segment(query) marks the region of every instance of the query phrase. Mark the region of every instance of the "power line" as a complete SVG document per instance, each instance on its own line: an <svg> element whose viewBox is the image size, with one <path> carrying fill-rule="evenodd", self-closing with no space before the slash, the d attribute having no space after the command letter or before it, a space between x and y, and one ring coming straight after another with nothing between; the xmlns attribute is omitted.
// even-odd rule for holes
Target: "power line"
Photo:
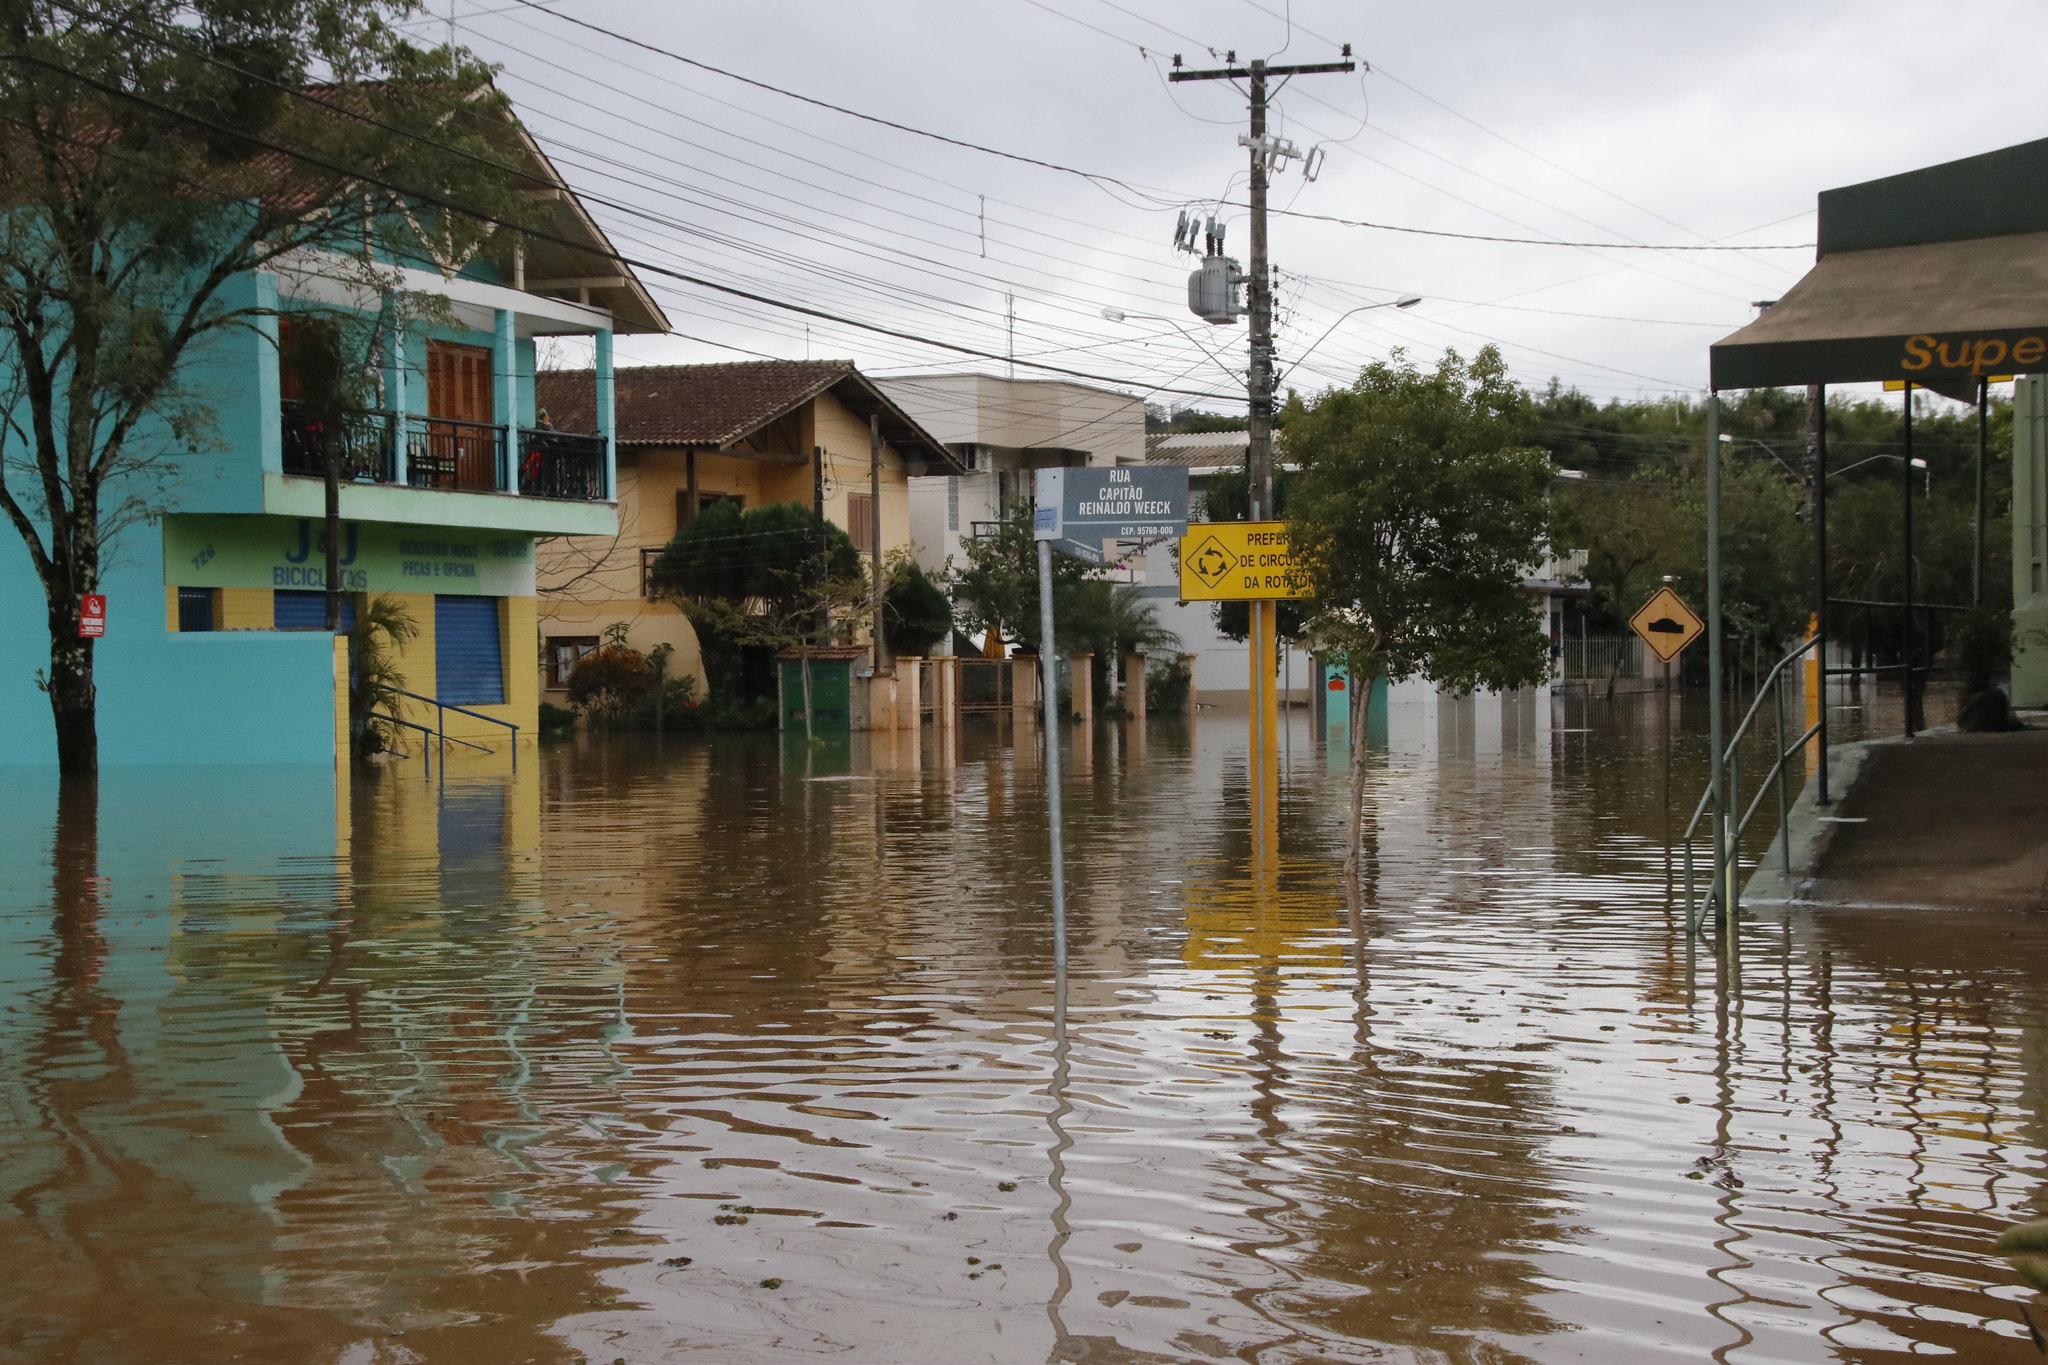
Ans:
<svg viewBox="0 0 2048 1365"><path fill-rule="evenodd" d="M30 53L17 52L3 55L57 72L115 99L125 100L266 150L272 151L363 184L542 241L572 249L589 250L590 245L497 218L428 191L403 186L300 149L285 146L95 79L84 73ZM614 254L613 259L631 268L790 312L985 360L1002 361L1009 358L1003 354L846 317L751 291L679 270ZM1022 360L1014 362L1031 368L1105 384L1123 382L1113 378L1043 362ZM1162 388L1154 390L1210 399L1228 398L1208 391Z"/></svg>
<svg viewBox="0 0 2048 1365"><path fill-rule="evenodd" d="M850 117L960 148L1081 178L1100 185L1111 185L1152 201L1161 211L1196 202L1221 202L1232 208L1250 209L1248 203L1217 201L1190 195L1171 196L1144 189L1121 178L957 138L852 109L707 63L560 11L536 0L517 0L527 8L638 48L763 90ZM1715 244L1661 245L1636 242L1586 242L1541 238L1520 238L1406 226L1291 210L1270 210L1274 213L1357 228L1496 243L1622 250L1728 252L1766 250L1812 250L1814 243L1732 246Z"/></svg>

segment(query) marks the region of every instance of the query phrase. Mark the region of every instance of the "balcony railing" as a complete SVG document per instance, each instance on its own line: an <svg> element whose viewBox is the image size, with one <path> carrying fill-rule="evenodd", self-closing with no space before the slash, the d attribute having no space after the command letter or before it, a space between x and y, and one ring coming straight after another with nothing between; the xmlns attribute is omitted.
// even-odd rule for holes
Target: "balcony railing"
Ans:
<svg viewBox="0 0 2048 1365"><path fill-rule="evenodd" d="M282 404L282 466L285 473L325 478L330 458L335 462L338 475L344 481L391 482L394 476L393 443L391 437L391 413L374 412L338 421L317 419L307 414L298 404L288 401Z"/></svg>
<svg viewBox="0 0 2048 1365"><path fill-rule="evenodd" d="M344 482L398 482L397 443L402 432L405 458L404 482L414 488L492 492L515 491L514 466L507 454L507 429L499 425L373 411L336 422L312 419L298 404L287 401L281 407L282 467L286 474L323 478L331 455ZM580 501L603 501L609 496L606 477L606 443L604 437L542 429L517 429L517 491L525 496Z"/></svg>
<svg viewBox="0 0 2048 1365"><path fill-rule="evenodd" d="M413 487L466 491L508 491L504 428L496 425L441 418L406 417L407 482Z"/></svg>
<svg viewBox="0 0 2048 1365"><path fill-rule="evenodd" d="M600 501L606 499L606 441L602 436L566 433L548 429L522 429L519 434L519 492L531 496L569 500Z"/></svg>

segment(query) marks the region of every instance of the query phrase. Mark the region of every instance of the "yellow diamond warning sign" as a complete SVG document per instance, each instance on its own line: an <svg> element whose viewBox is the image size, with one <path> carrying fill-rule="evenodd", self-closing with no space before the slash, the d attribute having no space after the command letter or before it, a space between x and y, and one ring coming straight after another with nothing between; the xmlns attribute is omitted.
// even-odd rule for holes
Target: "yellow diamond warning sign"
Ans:
<svg viewBox="0 0 2048 1365"><path fill-rule="evenodd" d="M1189 525L1188 532L1180 541L1180 598L1185 601L1269 600L1305 598L1309 595L1308 585L1293 564L1285 522L1226 522Z"/></svg>
<svg viewBox="0 0 2048 1365"><path fill-rule="evenodd" d="M1668 663L1704 633L1705 624L1669 587L1663 587L1630 618L1630 625L1661 661Z"/></svg>

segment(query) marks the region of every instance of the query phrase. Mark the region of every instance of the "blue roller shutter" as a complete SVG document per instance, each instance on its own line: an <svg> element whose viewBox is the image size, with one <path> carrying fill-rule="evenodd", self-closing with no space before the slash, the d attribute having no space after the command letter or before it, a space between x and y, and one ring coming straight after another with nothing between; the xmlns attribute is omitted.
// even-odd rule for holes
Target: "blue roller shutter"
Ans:
<svg viewBox="0 0 2048 1365"><path fill-rule="evenodd" d="M500 598L476 596L436 596L435 603L437 698L447 704L467 706L504 703L505 691L500 629Z"/></svg>
<svg viewBox="0 0 2048 1365"><path fill-rule="evenodd" d="M295 590L277 590L274 594L273 625L276 630L324 630L326 619L326 593L319 591ZM353 627L355 616L355 605L352 595L343 595L340 602L340 629L345 631Z"/></svg>

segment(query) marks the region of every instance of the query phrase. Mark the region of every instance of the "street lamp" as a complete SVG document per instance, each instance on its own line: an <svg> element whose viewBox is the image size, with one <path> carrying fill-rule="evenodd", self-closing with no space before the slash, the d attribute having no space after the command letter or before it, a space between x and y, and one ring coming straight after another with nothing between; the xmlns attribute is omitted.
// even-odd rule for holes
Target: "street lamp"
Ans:
<svg viewBox="0 0 2048 1365"><path fill-rule="evenodd" d="M1298 368L1317 347L1330 336L1343 321L1357 313L1390 307L1398 309L1407 309L1423 301L1421 296L1410 294L1392 300L1358 306L1339 315L1325 332L1300 355L1287 371L1290 375L1294 368Z"/></svg>
<svg viewBox="0 0 2048 1365"><path fill-rule="evenodd" d="M1241 380L1242 376L1228 367L1218 358L1217 354L1191 333L1176 319L1160 315L1127 312L1114 306L1105 306L1100 309L1100 316L1112 323L1121 323L1131 319L1151 320L1166 323L1204 354L1211 362L1216 364L1234 381Z"/></svg>
<svg viewBox="0 0 2048 1365"><path fill-rule="evenodd" d="M1808 476L1801 474L1786 462L1776 450L1763 441L1752 438L1749 443L1763 450L1769 455L1796 480L1802 483L1808 482ZM1718 438L1721 443L1730 445L1735 444L1737 437L1723 432Z"/></svg>
<svg viewBox="0 0 2048 1365"><path fill-rule="evenodd" d="M1877 460L1901 460L1908 457L1901 454L1872 454L1868 460L1860 460L1854 465L1846 465L1841 469L1831 469L1826 475L1831 479L1837 475L1844 475L1853 469L1859 469ZM1927 469L1927 461L1916 454L1910 462L1914 469ZM1930 472L1926 479L1934 479Z"/></svg>

